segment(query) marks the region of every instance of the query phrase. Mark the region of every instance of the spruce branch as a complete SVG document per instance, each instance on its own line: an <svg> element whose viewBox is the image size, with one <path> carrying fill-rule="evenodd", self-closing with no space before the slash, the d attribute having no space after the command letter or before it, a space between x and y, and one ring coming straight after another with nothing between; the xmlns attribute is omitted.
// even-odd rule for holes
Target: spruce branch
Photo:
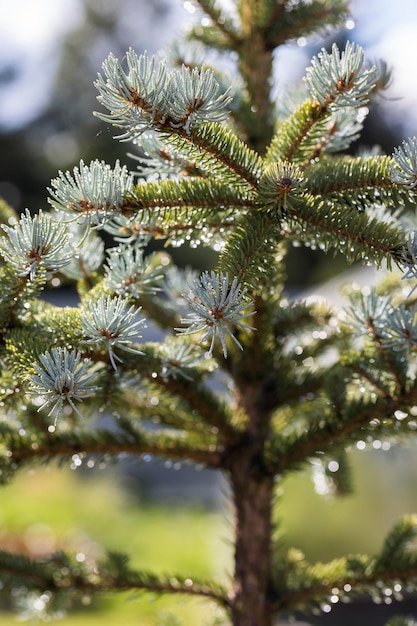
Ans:
<svg viewBox="0 0 417 626"><path fill-rule="evenodd" d="M82 232L83 227L72 222L67 225L69 233L75 247L73 256L69 264L60 269L60 273L71 280L82 281L91 288L93 285L94 277L102 265L104 258L104 241L99 237L95 231L89 231L87 235Z"/></svg>
<svg viewBox="0 0 417 626"><path fill-rule="evenodd" d="M73 255L71 250L69 254L65 251L70 248L68 235L65 225L57 222L49 215L41 212L32 217L27 209L21 216L20 221L11 226L2 224L2 228L8 236L0 238L0 254L6 262L11 266L18 277L28 276L32 282L40 267L48 273L56 272L69 263Z"/></svg>
<svg viewBox="0 0 417 626"><path fill-rule="evenodd" d="M209 272L205 272L201 276L199 281L195 281L190 287L190 293L184 296L190 307L191 313L180 321L186 326L176 330L185 334L203 332L202 343L210 339L209 355L212 354L215 341L217 337L221 342L224 358L227 358L227 351L226 338L230 337L239 348L244 349L232 330L238 328L242 330L253 330L255 329L244 321L254 313L247 310L250 303L246 298L246 289L242 289L236 277L230 284L228 274Z"/></svg>
<svg viewBox="0 0 417 626"><path fill-rule="evenodd" d="M285 160L294 163L301 163L305 162L315 154L317 143L317 135L314 131L318 125L321 132L323 129L323 123L327 121L331 117L331 113L324 107L320 107L316 101L312 100L307 100L302 104L284 121L279 125L275 133L266 153L265 159L267 163L272 163L279 160Z"/></svg>
<svg viewBox="0 0 417 626"><path fill-rule="evenodd" d="M68 171L64 172L60 171L59 176L51 181L52 187L48 189L51 197L47 199L56 210L71 214L73 218L77 216L81 223L86 221L100 227L114 215L122 212L128 202L126 198L133 189L133 177L128 172L126 166L121 167L117 160L113 169L103 161L93 160L88 167L81 159L79 166L74 168L72 173Z"/></svg>
<svg viewBox="0 0 417 626"><path fill-rule="evenodd" d="M317 245L322 251L339 250L350 264L356 261L367 262L375 262L378 266L385 260L390 270L393 262L398 264L405 244L405 232L390 224L384 223L379 220L357 212L349 211L344 207L331 203L325 199L311 197L303 203L298 204L289 211L289 230L292 238L306 241L313 236Z"/></svg>
<svg viewBox="0 0 417 626"><path fill-rule="evenodd" d="M413 200L412 194L407 190L394 183L390 177L392 166L392 158L385 156L355 157L344 157L323 158L318 162L306 168L304 174L308 181L308 192L314 196L327 197L334 202L343 203L347 206L360 210L365 210L374 203L397 209L399 205L405 205Z"/></svg>
<svg viewBox="0 0 417 626"><path fill-rule="evenodd" d="M197 128L188 135L184 132L169 136L169 140L175 148L189 160L194 160L199 167L210 171L211 176L216 176L235 185L242 185L251 188L256 188L260 173L262 169L262 160L258 153L251 149L242 141L238 138L236 134L225 126L213 123L208 123Z"/></svg>
<svg viewBox="0 0 417 626"><path fill-rule="evenodd" d="M143 250L137 247L123 245L109 249L108 254L107 264L105 268L106 276L106 281L109 289L118 295L138 299L142 295L154 295L160 289L159 285L163 277L163 268L159 264L155 263L155 255L144 256Z"/></svg>
<svg viewBox="0 0 417 626"><path fill-rule="evenodd" d="M323 47L319 54L313 58L305 76L306 85L312 99L327 110L347 106L357 107L366 104L378 78L378 70L376 66L367 67L365 63L364 50L359 46L347 41L344 51L340 51L337 45L333 43L330 55Z"/></svg>
<svg viewBox="0 0 417 626"><path fill-rule="evenodd" d="M300 37L300 33L305 37L323 30L323 24L334 27L343 26L345 19L349 16L348 3L344 0L336 0L336 2L327 0L314 0L311 2L294 5L267 0L260 7L260 23L265 33L265 38L269 48L273 49L284 44L295 37Z"/></svg>
<svg viewBox="0 0 417 626"><path fill-rule="evenodd" d="M319 608L347 598L352 598L358 594L367 595L377 602L384 597L383 590L390 589L395 599L403 600L403 589L415 588L417 576L417 569L415 560L411 560L400 568L390 567L383 571L374 572L375 559L361 555L344 558L336 559L328 563L306 564L298 565L297 572L289 571L294 587L283 593L276 605L276 611L297 610L307 612L315 608ZM378 588L383 585L382 591Z"/></svg>
<svg viewBox="0 0 417 626"><path fill-rule="evenodd" d="M1 456L2 479L6 476L9 469L14 471L26 464L35 461L50 462L55 459L61 463L72 458L75 453L82 458L94 456L117 460L120 456L131 455L137 459L147 454L161 458L176 459L187 459L192 462L199 463L211 468L220 468L222 464L222 450L218 450L211 440L207 443L202 442L200 437L184 432L175 433L170 430L159 429L155 434L138 426L133 430L117 432L103 429L98 430L74 428L71 433L64 433L56 430L52 436L39 433L30 433L29 437L19 432L13 433L5 436L3 443L4 448ZM152 412L157 415L157 407Z"/></svg>
<svg viewBox="0 0 417 626"><path fill-rule="evenodd" d="M417 390L415 385L401 395L364 400L360 399L351 401L345 406L342 414L335 415L331 413L328 418L314 423L303 433L294 435L286 440L278 436L273 445L276 451L274 460L270 464L272 473L285 473L304 464L306 459L320 456L323 452L331 454L335 445L347 445L358 437L370 436L371 438L386 432L389 437L390 430L388 426L398 422L395 415L398 410L401 414L409 407L413 406L417 399ZM405 429L412 418L407 412L407 418L400 423ZM386 421L381 422L381 415L386 416Z"/></svg>
<svg viewBox="0 0 417 626"><path fill-rule="evenodd" d="M100 594L110 591L118 592L139 590L144 592L195 595L212 599L225 608L228 606L228 593L220 584L179 575L159 576L147 572L133 570L128 564L127 557L118 553L109 553L99 562L91 564L81 564L72 557L62 552L40 559L32 559L27 556L0 551L0 575L8 591L18 586L23 586L27 589L58 594L71 592L73 597L79 594L94 593Z"/></svg>
<svg viewBox="0 0 417 626"><path fill-rule="evenodd" d="M91 345L99 349L103 346L108 354L112 368L117 369L116 361L123 362L114 352L114 348L141 354L138 348L133 347L133 341L137 341L140 336L139 329L144 329L145 319L137 319L138 310L133 306L128 307L128 300L119 296L112 298L108 296L102 296L96 301L87 302L86 311L82 318L82 325L84 337L82 343L86 345Z"/></svg>
<svg viewBox="0 0 417 626"><path fill-rule="evenodd" d="M185 345L183 337L170 337L158 346L152 343L142 344L141 348L144 353L143 362L141 366L141 376L144 381L150 381L150 390L156 387L167 393L166 401L186 408L193 417L191 422L195 423L197 417L205 424L212 426L223 436L228 439L233 439L245 416L228 406L224 398L211 389L209 375L214 370L214 362L204 358L200 348L198 352L194 345L191 354L193 359L190 364L181 360L172 363L167 358L166 345L175 345L177 357L178 350ZM126 356L122 365L124 371L137 368L137 362L133 355ZM128 387L124 390L126 397L135 406L135 389ZM158 410L152 407L153 412Z"/></svg>
<svg viewBox="0 0 417 626"><path fill-rule="evenodd" d="M36 298L45 287L47 280L47 273L45 268L41 265L38 266L32 280L28 274L22 276L16 275L16 271L12 264L6 264L6 266L0 269L0 277L2 285L2 291L0 297L0 328L2 333L16 324L19 324L22 317L26 317L28 303Z"/></svg>
<svg viewBox="0 0 417 626"><path fill-rule="evenodd" d="M37 396L41 396L44 400L39 409L52 407L48 415L53 415L56 423L62 411L64 402L68 402L77 415L83 418L74 401L80 402L85 398L92 396L98 387L90 384L96 374L87 372L90 364L87 360L81 361L81 355L78 351L59 348L53 348L51 352L47 351L39 357L40 364L35 363L34 368L36 373L29 375L30 387L30 393Z"/></svg>
<svg viewBox="0 0 417 626"><path fill-rule="evenodd" d="M193 129L206 122L218 122L224 120L228 114L227 106L231 102L227 91L219 94L219 86L210 70L191 69L184 66L179 69L168 72L164 63L157 63L153 56L150 60L146 54L138 56L131 47L126 54L127 72L124 71L118 59L111 54L103 64L104 78L99 74L95 85L99 92L98 101L109 110L108 114L96 113L97 116L124 131L119 139L136 141L145 130L165 130L174 131L179 128L189 135Z"/></svg>
<svg viewBox="0 0 417 626"><path fill-rule="evenodd" d="M259 182L258 202L268 210L274 210L277 214L282 213L288 208L303 201L303 197L306 187L302 171L287 161L278 161L273 164L266 167Z"/></svg>
<svg viewBox="0 0 417 626"><path fill-rule="evenodd" d="M226 47L226 43L228 49L234 49L238 43L240 37L233 20L226 16L225 11L219 7L215 0L195 0L195 2L211 20L213 25L213 30L217 31L223 35L224 42L223 46L218 44L218 38L216 38L216 48L222 47ZM206 44L210 45L211 39L207 42L206 30L202 30L201 28L191 30L190 36L195 37L202 41Z"/></svg>
<svg viewBox="0 0 417 626"><path fill-rule="evenodd" d="M358 132L356 113L345 112L348 107L356 111L365 105L373 91L381 81L383 87L387 84L384 67L366 67L363 49L349 42L341 53L335 43L330 54L323 49L318 56L313 58L311 65L306 71L305 82L311 99L306 101L295 110L293 114L279 126L268 149L266 157L267 162L283 159L298 163L307 163L311 159L320 155L327 144L338 149L349 144ZM341 133L342 141L332 142L332 137Z"/></svg>
<svg viewBox="0 0 417 626"><path fill-rule="evenodd" d="M266 280L276 274L277 243L281 240L278 220L275 215L262 211L258 211L241 216L236 222L219 260L219 270L237 278L238 282L256 292L260 286L260 280Z"/></svg>
<svg viewBox="0 0 417 626"><path fill-rule="evenodd" d="M231 187L227 182L213 178L206 179L198 178L185 178L178 180L166 180L155 182L148 182L143 185L136 185L134 192L134 200L133 205L139 209L156 208L163 219L165 208L187 207L197 209L219 209L223 211L228 207L243 209L253 205L253 195L248 189ZM202 210L199 215L203 217Z"/></svg>
<svg viewBox="0 0 417 626"><path fill-rule="evenodd" d="M392 156L393 160L390 170L390 177L392 181L408 189L414 189L417 184L417 137L412 138L404 141L400 147L396 147Z"/></svg>

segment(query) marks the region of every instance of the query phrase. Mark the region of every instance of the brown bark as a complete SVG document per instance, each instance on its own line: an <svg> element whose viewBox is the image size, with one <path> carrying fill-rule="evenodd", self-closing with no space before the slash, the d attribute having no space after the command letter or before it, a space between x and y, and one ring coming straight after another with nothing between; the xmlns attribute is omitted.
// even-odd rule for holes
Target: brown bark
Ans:
<svg viewBox="0 0 417 626"><path fill-rule="evenodd" d="M248 474L245 467L239 466L231 477L232 487L234 493L236 518L234 592L234 599L232 605L232 626L272 626L273 620L273 613L269 598L271 583L272 556L271 551L272 522L273 478L255 476L253 472Z"/></svg>
<svg viewBox="0 0 417 626"><path fill-rule="evenodd" d="M232 626L273 626L273 609L271 604L272 548L272 512L274 489L274 478L266 469L263 462L265 443L268 439L270 424L270 413L265 403L265 395L259 380L260 375L255 364L263 361L254 357L252 371L256 382L245 380L238 402L250 419L239 445L228 453L228 467L231 487L234 501L235 519L235 568L233 585L232 616Z"/></svg>

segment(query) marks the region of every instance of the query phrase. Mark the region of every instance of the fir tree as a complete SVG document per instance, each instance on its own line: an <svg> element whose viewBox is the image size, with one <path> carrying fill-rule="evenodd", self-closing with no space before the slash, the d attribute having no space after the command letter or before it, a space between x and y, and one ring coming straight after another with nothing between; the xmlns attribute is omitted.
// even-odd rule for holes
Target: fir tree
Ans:
<svg viewBox="0 0 417 626"><path fill-rule="evenodd" d="M16 216L2 203L3 232L0 241L1 394L1 479L8 482L20 468L34 461L105 455L116 459L121 452L140 458L145 454L197 463L223 472L229 484L234 516L234 573L229 585L171 575L166 578L131 568L125 556L114 554L91 566L62 553L37 561L6 552L0 552L1 592L11 594L21 588L51 597L125 590L205 596L219 604L232 626L271 626L276 616L311 611L335 597L342 600L360 592L377 596L382 585L396 596L417 586L417 554L411 545L417 531L417 517L407 516L393 527L378 555L354 555L324 563L309 563L297 549L274 544L277 484L289 474L314 463L336 494L350 490L348 452L355 440L398 439L413 433L417 400L414 363L417 340L417 235L407 209L415 203L417 182L417 138L405 140L390 156L375 153L352 156L345 153L361 132L365 114L390 80L385 65L368 63L361 47L351 43L319 52L306 71L300 101L286 117L272 97L272 72L275 49L292 39L343 25L348 15L347 0L236 0L229 16L216 0L197 0L207 19L189 32L189 43L166 62L129 49L123 61L109 55L95 84L101 106L98 117L116 127L119 139L139 145L138 168L132 174L125 165L94 161L57 174L48 192L52 211ZM288 298L284 272L288 251L294 243L315 246L325 253L342 252L348 261L386 266L391 272L381 287L352 295L342 314L321 303ZM165 252L148 253L153 238L177 247L185 242L209 246L219 253L217 269L193 276L175 267ZM79 293L79 306L59 308L39 299L40 292L52 283L73 281ZM234 80L204 63L206 47L237 59ZM163 328L167 338L154 344L142 340L147 318ZM102 409L117 416L118 430L105 430L93 419ZM212 379L220 373L226 382L223 392L213 391ZM159 420L159 430L145 428L151 412ZM101 236L103 230L113 243L105 253ZM412 623L399 618L391 626ZM150 409L147 397L159 399Z"/></svg>

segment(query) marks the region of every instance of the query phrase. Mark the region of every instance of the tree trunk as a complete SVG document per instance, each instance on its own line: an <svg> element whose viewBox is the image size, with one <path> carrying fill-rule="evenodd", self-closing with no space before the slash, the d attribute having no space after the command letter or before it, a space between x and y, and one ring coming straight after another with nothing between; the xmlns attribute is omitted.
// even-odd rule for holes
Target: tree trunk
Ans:
<svg viewBox="0 0 417 626"><path fill-rule="evenodd" d="M246 471L246 467L236 464L236 471L231 471L231 484L234 495L236 520L234 591L234 600L232 606L232 626L272 626L273 622L272 608L269 601L272 560L271 548L272 528L272 507L274 482L272 477L258 476Z"/></svg>

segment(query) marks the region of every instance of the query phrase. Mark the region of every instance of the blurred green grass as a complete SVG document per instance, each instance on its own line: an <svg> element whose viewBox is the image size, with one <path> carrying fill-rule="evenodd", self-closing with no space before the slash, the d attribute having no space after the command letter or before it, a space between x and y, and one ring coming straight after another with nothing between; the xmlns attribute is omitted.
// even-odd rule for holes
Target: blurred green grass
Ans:
<svg viewBox="0 0 417 626"><path fill-rule="evenodd" d="M149 502L145 503L122 488L111 471L100 472L83 475L79 472L42 467L20 474L13 483L0 489L0 548L28 553L34 557L62 549L85 554L87 559L100 557L105 549L129 554L131 566L158 573L178 573L188 576L218 577L224 581L230 568L230 555L227 545L228 530L222 515L194 506L166 506ZM216 608L209 602L181 597L161 598L142 594L122 593L111 597L89 598L85 598L85 610L70 614L58 622L64 626L101 626L105 624L153 626L203 624L207 616L215 614ZM0 613L0 626L17 624L16 617L11 614ZM181 618L181 622L173 621L171 611Z"/></svg>

